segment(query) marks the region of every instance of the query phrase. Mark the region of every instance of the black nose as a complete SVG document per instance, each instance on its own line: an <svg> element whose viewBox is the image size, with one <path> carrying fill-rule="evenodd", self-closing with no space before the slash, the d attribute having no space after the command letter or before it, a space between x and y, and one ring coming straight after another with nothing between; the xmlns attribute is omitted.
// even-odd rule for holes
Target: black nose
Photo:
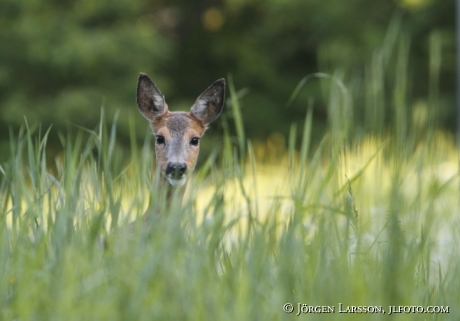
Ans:
<svg viewBox="0 0 460 321"><path fill-rule="evenodd" d="M187 168L187 167L186 163L171 163L171 162L167 164L166 171L166 175L168 175L172 174L174 178L179 178L186 172Z"/></svg>

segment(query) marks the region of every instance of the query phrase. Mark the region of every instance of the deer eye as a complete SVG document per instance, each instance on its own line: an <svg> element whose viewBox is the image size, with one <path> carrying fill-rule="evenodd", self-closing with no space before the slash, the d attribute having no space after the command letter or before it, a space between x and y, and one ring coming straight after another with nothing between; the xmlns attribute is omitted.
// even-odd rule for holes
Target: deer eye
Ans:
<svg viewBox="0 0 460 321"><path fill-rule="evenodd" d="M156 135L156 144L161 145L161 144L165 144L165 140L164 136L160 135Z"/></svg>
<svg viewBox="0 0 460 321"><path fill-rule="evenodd" d="M196 146L198 145L199 141L199 137L195 137L191 139L190 144Z"/></svg>

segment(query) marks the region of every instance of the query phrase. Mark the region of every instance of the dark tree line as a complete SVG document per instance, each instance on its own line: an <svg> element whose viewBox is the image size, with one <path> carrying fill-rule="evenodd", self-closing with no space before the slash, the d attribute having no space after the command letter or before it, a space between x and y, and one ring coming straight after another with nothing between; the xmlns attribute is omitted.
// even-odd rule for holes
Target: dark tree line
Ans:
<svg viewBox="0 0 460 321"><path fill-rule="evenodd" d="M436 105L441 125L453 130L455 69L454 0L436 0L400 1L334 0L232 0L222 1L191 0L154 1L132 0L101 1L83 0L74 1L2 0L0 6L0 141L8 139L8 127L18 128L26 119L62 130L70 124L95 128L103 105L110 120L118 109L120 136L127 135L128 118L145 125L136 110L134 93L138 72L147 72L162 90L173 109L188 109L198 95L215 79L231 75L241 100L245 125L249 136L260 140L273 132L288 133L290 123L303 121L309 100L314 99L315 123L319 129L327 123L327 82L311 81L299 94L289 109L283 107L301 79L309 74L317 72L334 73L348 86L353 96L353 105L356 127L366 130L364 113L369 103L368 84L375 76L375 62L381 51L392 50L382 68L384 73L382 82L385 105L391 105L394 80L398 75L397 64L398 48L407 44L408 67L398 72L407 74L408 82L407 108L420 100L429 100L430 82L430 63L433 51L439 49L441 62L437 72L439 78ZM385 48L392 35L395 39L392 49ZM384 119L391 122L391 115Z"/></svg>

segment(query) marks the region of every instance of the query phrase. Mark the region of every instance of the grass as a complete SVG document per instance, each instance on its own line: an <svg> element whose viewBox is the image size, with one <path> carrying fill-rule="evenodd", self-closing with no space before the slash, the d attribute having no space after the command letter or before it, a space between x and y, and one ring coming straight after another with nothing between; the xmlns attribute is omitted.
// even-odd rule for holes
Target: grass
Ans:
<svg viewBox="0 0 460 321"><path fill-rule="evenodd" d="M166 210L164 195L152 181L154 167L150 133L140 147L136 141L135 125L131 125L131 150L127 153L117 145L116 120L108 127L102 114L100 126L94 131L82 129L76 133L60 134L62 153L54 160L47 157L47 140L51 132L27 126L17 133L11 133L11 159L0 166L0 265L1 320L293 320L300 311L300 317L312 320L458 320L460 296L459 217L457 152L451 135L435 130L432 119L426 120L432 106L415 108L409 127L405 128L410 118L402 89L394 90L395 127L384 134L380 118L371 117L379 132L351 140L351 125L345 116L352 114L352 94L335 75L330 77L332 85L330 106L331 130L315 148L311 142L313 114L310 106L301 134L293 124L286 151L283 144L254 145L245 138L240 107L231 83L231 103L238 136L231 137L226 124L221 148L210 154L191 180L184 202ZM150 201L165 209L161 215L130 232L124 226L142 214ZM449 313L390 313L389 306L448 307ZM349 306L369 307L386 313L339 313L339 303L345 312ZM395 57L398 68L407 64L404 46ZM383 91L377 90L365 98L375 103ZM334 307L334 313L320 314L317 306ZM294 311L290 314L282 311L285 303L293 303ZM374 65L372 72L382 76L383 71ZM406 77L399 77L397 83L404 88ZM435 90L429 100L435 105L437 97ZM273 156L261 161L261 154ZM370 84L383 83L380 78ZM101 236L108 246L104 249Z"/></svg>
<svg viewBox="0 0 460 321"><path fill-rule="evenodd" d="M1 248L0 300L3 320L203 320L291 319L298 313L297 303L335 307L335 314L310 314L304 318L354 320L358 314L337 313L339 306L382 306L387 313L390 305L449 306L449 314L368 314L362 319L429 320L457 320L460 282L459 259L458 181L454 143L450 137L437 131L431 143L420 144L410 157L402 159L389 139L371 137L349 144L339 144L328 135L311 156L291 150L275 164L255 161L260 146L245 145L249 160L243 168L231 144L224 145L220 158L211 157L199 170L183 203L131 234L121 227L144 211L150 197L153 202L164 202L159 192L151 183L152 157L149 134L142 147L133 146L128 158L116 146L116 125L108 128L102 123L86 140L81 132L74 137L62 137L63 154L51 165L46 160L46 140L49 132L40 135L40 130L24 129L11 141L12 159L1 167L2 178L0 188L3 223L0 227ZM290 301L296 307L293 314L283 313L282 306ZM99 237L104 235L109 245L104 251ZM305 129L307 139L311 120L309 115Z"/></svg>

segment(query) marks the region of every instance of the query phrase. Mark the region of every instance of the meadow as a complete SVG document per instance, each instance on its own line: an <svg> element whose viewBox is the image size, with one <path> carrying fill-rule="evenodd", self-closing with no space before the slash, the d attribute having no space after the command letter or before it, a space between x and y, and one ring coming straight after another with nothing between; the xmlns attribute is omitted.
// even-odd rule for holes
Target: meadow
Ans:
<svg viewBox="0 0 460 321"><path fill-rule="evenodd" d="M460 241L458 155L453 136L436 128L430 104L436 103L436 82L432 83L429 102L407 109L404 70L394 77L394 120L386 130L383 126L380 90L371 90L384 85L379 76L386 67L383 63L376 67L369 91L370 110L366 124L382 132L350 135L352 102L350 93L338 77L318 74L314 77L330 81L329 128L319 143L312 140L313 108L308 108L302 126L292 125L286 141L274 134L265 142L251 142L245 135L243 123L244 112L232 83L226 108L231 109L232 119L223 119L224 129L220 143L202 159L201 164L190 182L183 202L173 201L170 209L165 206L165 195L154 182L155 168L151 134L145 125L145 139L142 145L136 139L139 129L131 123L130 150L123 149L117 141L117 118L108 124L103 113L99 126L93 130L81 128L58 134L61 146L57 157L49 158L47 144L51 130L26 122L20 132L10 132L10 159L0 165L0 290L1 320L291 320L456 320L460 319ZM149 203L163 209L161 214L128 230L126 226L145 211ZM395 58L398 68L405 63L403 52ZM305 78L294 91L292 101L309 78Z"/></svg>
<svg viewBox="0 0 460 321"><path fill-rule="evenodd" d="M314 149L309 146L312 114L308 111L300 143L295 141L295 126L286 149L273 143L253 145L240 136L232 137L224 132L223 144L206 158L188 187L186 199L145 224L137 224L134 233L123 227L144 212L149 201L164 204L164 196L153 183L154 163L150 132L141 147L136 144L133 125L131 151L128 156L116 144L116 122L107 126L103 120L96 131L80 130L73 136L61 135L62 153L50 164L46 151L48 132L26 126L11 139L12 160L1 165L0 202L3 222L0 226L1 252L0 296L2 320L285 320L297 318L343 320L361 319L372 320L458 320L460 286L457 152L451 135L435 130L421 142L398 144L390 134L385 138L370 136L351 142L328 134ZM390 306L414 306L413 313L390 313ZM437 313L417 313L431 306L438 307ZM294 304L292 313L283 312L286 303ZM281 154L257 160L275 149Z"/></svg>

